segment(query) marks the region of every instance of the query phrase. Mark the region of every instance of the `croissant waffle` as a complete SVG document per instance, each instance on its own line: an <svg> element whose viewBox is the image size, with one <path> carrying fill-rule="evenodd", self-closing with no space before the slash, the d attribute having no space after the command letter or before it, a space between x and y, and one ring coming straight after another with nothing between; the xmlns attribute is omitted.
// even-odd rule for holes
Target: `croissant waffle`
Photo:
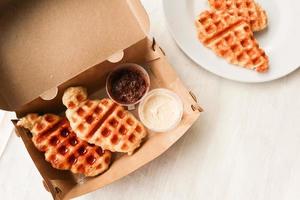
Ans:
<svg viewBox="0 0 300 200"><path fill-rule="evenodd" d="M34 144L39 151L45 152L45 158L54 168L64 170L71 170L71 172L83 174L86 176L95 176L105 171L109 166L111 159L111 152L102 150L101 148L94 145L91 145L84 141L78 138L72 130L68 121L66 118L62 118L58 116L50 114L39 116L36 114L29 114L20 120L17 125L30 130L33 135L32 140Z"/></svg>
<svg viewBox="0 0 300 200"><path fill-rule="evenodd" d="M229 13L230 14L237 16L242 17L250 24L252 31L259 31L264 29L267 25L267 15L266 13L258 3L254 2L254 0L208 0L211 7L216 10L221 11L225 11Z"/></svg>
<svg viewBox="0 0 300 200"><path fill-rule="evenodd" d="M217 55L226 59L230 63L242 66L246 68L252 69L258 72L266 72L268 69L268 58L263 50L259 46L253 35L253 33L249 25L243 18L234 16L224 12L218 11L203 11L198 17L196 21L196 25L198 30L198 36L200 41L206 46L214 51Z"/></svg>
<svg viewBox="0 0 300 200"><path fill-rule="evenodd" d="M106 98L101 100L91 100L87 99L87 92L82 87L73 87L65 91L63 98L63 103L67 108L66 115L70 122L72 128L80 138L91 143L113 152L122 152L131 155L135 149L139 147L142 140L146 135L147 133L142 124L130 113L121 106L118 105L111 100Z"/></svg>

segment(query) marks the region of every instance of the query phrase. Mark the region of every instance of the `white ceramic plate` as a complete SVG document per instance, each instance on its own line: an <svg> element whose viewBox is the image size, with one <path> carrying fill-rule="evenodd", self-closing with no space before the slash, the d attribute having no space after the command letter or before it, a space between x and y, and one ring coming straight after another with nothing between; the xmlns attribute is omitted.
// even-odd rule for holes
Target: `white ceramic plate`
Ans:
<svg viewBox="0 0 300 200"><path fill-rule="evenodd" d="M300 14L299 10L300 6L300 1L296 0L256 0L266 11L268 15L269 24L267 29L261 32L254 34L261 46L266 52L269 57L270 63L270 69L268 73L260 74L254 71L246 69L229 64L223 59L218 57L210 50L205 47L198 41L194 21L197 15L202 11L210 8L206 0L163 0L165 14L168 26L175 40L181 49L194 61L207 70L222 77L233 80L244 82L264 82L273 80L284 76L297 69L300 65Z"/></svg>

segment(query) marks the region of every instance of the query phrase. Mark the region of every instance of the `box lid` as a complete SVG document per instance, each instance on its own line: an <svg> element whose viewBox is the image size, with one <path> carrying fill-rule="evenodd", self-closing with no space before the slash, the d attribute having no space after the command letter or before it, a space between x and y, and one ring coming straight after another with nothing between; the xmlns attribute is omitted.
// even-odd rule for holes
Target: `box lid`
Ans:
<svg viewBox="0 0 300 200"><path fill-rule="evenodd" d="M110 56L119 51L127 48L133 44L145 38L149 30L149 20L139 0L87 0L83 1L71 0L62 1L58 0L8 0L0 4L0 108L7 110L16 110L35 99L48 90L56 87L92 66L104 61Z"/></svg>

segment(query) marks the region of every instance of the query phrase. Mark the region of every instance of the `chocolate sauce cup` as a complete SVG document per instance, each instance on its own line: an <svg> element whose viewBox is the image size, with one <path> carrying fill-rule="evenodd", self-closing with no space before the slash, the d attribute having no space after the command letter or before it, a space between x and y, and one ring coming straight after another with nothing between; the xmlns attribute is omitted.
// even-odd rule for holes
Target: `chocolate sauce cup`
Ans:
<svg viewBox="0 0 300 200"><path fill-rule="evenodd" d="M134 109L136 104L138 104L148 92L150 87L150 80L149 75L145 69L141 66L137 64L131 63L125 63L118 66L108 74L106 81L106 91L108 95L112 100L118 104L126 107L130 110ZM126 100L123 99L128 99Z"/></svg>

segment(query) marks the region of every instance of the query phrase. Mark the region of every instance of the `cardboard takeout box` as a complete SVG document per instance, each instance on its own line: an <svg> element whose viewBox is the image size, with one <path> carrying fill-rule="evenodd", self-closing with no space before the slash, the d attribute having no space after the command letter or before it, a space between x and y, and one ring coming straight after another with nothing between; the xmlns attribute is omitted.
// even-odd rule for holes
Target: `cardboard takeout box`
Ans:
<svg viewBox="0 0 300 200"><path fill-rule="evenodd" d="M87 178L64 171L53 169L49 163L44 160L44 155L35 148L31 140L31 134L23 128L16 127L16 131L21 137L32 159L43 178L46 189L52 193L54 199L67 199L87 193L102 187L129 174L155 158L164 152L186 132L198 117L201 110L194 95L186 89L177 75L167 61L163 52L154 39L150 39L147 35L149 31L149 20L139 0L87 0L83 1L69 0L5 0L0 3L0 46L0 109L15 111L19 118L28 113L37 112L41 114L46 112L59 113L64 111L61 99L64 90L71 86L82 86L87 87L90 94L104 89L106 75L119 64L128 62L141 64L149 73L151 80L151 88L161 87L170 89L178 94L184 103L184 113L182 121L177 128L169 132L156 134L149 131L149 137L141 147L131 156L123 155L116 158L109 169L101 175L93 178Z"/></svg>

